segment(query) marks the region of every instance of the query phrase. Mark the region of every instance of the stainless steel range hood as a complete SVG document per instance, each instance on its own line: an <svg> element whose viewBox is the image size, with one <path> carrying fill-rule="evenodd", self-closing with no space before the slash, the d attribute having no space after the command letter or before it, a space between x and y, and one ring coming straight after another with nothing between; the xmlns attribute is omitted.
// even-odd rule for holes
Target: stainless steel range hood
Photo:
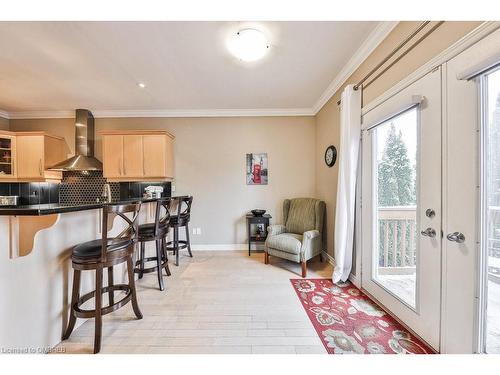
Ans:
<svg viewBox="0 0 500 375"><path fill-rule="evenodd" d="M94 118L91 112L85 109L77 109L75 119L75 156L74 156L51 167L50 170L63 171L83 171L102 170L102 163L94 157Z"/></svg>

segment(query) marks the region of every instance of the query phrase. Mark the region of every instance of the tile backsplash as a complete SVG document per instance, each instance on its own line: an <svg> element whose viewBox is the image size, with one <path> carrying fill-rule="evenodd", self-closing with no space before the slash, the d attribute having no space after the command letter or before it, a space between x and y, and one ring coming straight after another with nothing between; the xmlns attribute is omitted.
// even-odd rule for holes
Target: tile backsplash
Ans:
<svg viewBox="0 0 500 375"><path fill-rule="evenodd" d="M79 204L94 203L102 196L103 188L107 181L103 176L102 171L90 171L86 172L64 172L62 182L61 180L59 191L59 203L64 204ZM120 183L110 183L112 200L116 200L120 199Z"/></svg>
<svg viewBox="0 0 500 375"><path fill-rule="evenodd" d="M13 196L15 195L19 196L19 205L23 205L53 203L59 203L59 183L37 182L24 182L22 183L0 183L0 195L9 195Z"/></svg>
<svg viewBox="0 0 500 375"><path fill-rule="evenodd" d="M146 187L149 186L163 186L163 196L171 196L171 182L148 182L142 181L140 182L119 182L120 188L119 186L120 191L119 196L120 194L120 199L126 199L142 197Z"/></svg>
<svg viewBox="0 0 500 375"><path fill-rule="evenodd" d="M93 203L102 195L104 185L107 181L103 176L101 171L90 171L85 173L79 172L64 172L62 181L59 183L37 182L7 183L0 183L0 195L15 195L19 196L19 205L30 205L37 204L58 203L67 205ZM171 196L171 182L114 182L110 184L112 199L115 200L137 198L143 196L144 190L147 186L162 186L164 190L163 196Z"/></svg>

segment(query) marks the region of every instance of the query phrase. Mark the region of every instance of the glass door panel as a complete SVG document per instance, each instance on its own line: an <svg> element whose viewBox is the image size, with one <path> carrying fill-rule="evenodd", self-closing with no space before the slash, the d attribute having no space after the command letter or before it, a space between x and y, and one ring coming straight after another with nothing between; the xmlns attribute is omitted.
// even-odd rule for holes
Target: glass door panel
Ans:
<svg viewBox="0 0 500 375"><path fill-rule="evenodd" d="M12 138L4 137L0 137L0 176L13 176L13 145Z"/></svg>
<svg viewBox="0 0 500 375"><path fill-rule="evenodd" d="M500 69L482 77L484 98L483 102L484 134L485 138L483 144L483 195L483 221L484 225L483 232L483 269L483 303L485 315L483 319L485 352L490 353L500 353Z"/></svg>
<svg viewBox="0 0 500 375"><path fill-rule="evenodd" d="M377 126L374 130L373 158L375 165L373 169L375 190L374 209L376 232L373 260L372 275L374 281L412 308L416 308L417 260L417 194L416 190L417 184L418 113L417 107L413 107Z"/></svg>

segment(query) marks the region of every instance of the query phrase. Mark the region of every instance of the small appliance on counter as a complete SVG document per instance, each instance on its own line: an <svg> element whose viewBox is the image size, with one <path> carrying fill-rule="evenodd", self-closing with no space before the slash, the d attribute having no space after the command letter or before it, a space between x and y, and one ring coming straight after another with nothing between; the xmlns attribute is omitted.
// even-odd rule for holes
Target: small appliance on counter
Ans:
<svg viewBox="0 0 500 375"><path fill-rule="evenodd" d="M161 197L163 193L163 187L161 186L149 186L145 188L145 190L144 197L147 198L152 199L161 198Z"/></svg>
<svg viewBox="0 0 500 375"><path fill-rule="evenodd" d="M0 196L0 206L18 206L19 196Z"/></svg>

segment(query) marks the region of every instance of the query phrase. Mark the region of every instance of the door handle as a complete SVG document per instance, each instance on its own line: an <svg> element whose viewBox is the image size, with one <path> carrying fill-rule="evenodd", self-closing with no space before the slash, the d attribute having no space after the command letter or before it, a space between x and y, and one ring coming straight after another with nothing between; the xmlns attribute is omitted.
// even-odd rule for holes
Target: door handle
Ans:
<svg viewBox="0 0 500 375"><path fill-rule="evenodd" d="M430 228L424 229L426 230L421 231L421 235L431 237L429 238L434 238L436 235L436 231L432 228L428 227Z"/></svg>
<svg viewBox="0 0 500 375"><path fill-rule="evenodd" d="M455 232L447 235L447 239L450 241L454 242L461 243L465 242L465 237L463 233L459 232Z"/></svg>

